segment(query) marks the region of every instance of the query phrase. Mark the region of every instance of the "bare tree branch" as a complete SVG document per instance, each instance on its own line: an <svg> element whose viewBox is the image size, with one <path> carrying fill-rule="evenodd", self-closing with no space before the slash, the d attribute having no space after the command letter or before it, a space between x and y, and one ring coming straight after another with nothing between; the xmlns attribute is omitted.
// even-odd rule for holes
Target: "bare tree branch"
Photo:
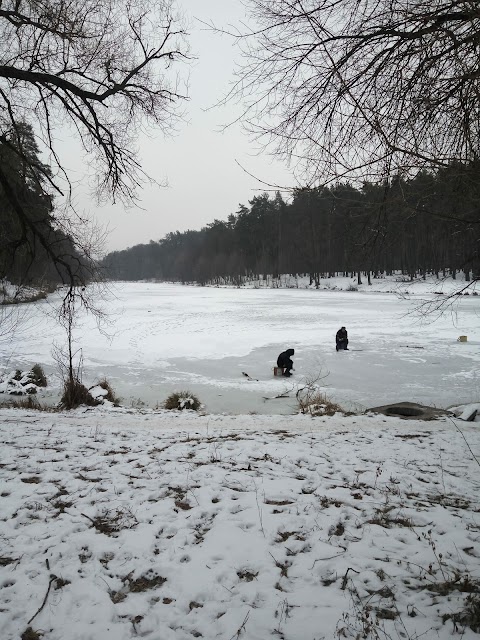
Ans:
<svg viewBox="0 0 480 640"><path fill-rule="evenodd" d="M188 98L173 68L190 59L185 32L172 0L153 0L146 4L141 0L0 0L0 145L28 169L29 180L35 181L35 188L47 198L53 193L63 194L65 179L71 196L71 185L61 157L56 148L54 132L66 122L72 124L83 147L96 160L98 196L132 201L145 176L136 154L134 140L148 121L165 133L171 132L181 115L177 106ZM4 169L0 173L0 189L24 233L14 241L21 245L35 239L49 255L59 274L71 284L78 284L78 271L75 275L71 263L60 256L45 226L35 224L18 195L10 173ZM36 161L19 133L27 122L42 148L48 151L52 169ZM57 215L54 220L58 228L64 226L73 231L66 218Z"/></svg>
<svg viewBox="0 0 480 640"><path fill-rule="evenodd" d="M339 177L354 179L378 178L426 167L444 167L454 162L469 162L478 159L480 152L480 6L464 0L415 1L395 0L247 0L254 26L234 35L243 51L244 60L228 98L244 101L246 128L271 151L296 165L307 183L323 183Z"/></svg>

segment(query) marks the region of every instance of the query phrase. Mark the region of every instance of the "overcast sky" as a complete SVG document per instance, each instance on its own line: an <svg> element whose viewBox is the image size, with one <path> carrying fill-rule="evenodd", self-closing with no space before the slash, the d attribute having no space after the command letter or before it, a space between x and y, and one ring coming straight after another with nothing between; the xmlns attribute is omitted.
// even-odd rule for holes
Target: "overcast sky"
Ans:
<svg viewBox="0 0 480 640"><path fill-rule="evenodd" d="M105 245L105 251L116 250L162 238L168 231L198 229L217 218L224 219L238 210L239 203L248 204L248 200L263 190L262 184L247 175L236 163L236 159L254 175L267 182L288 186L292 185L293 179L286 167L263 154L258 155L256 146L237 125L222 133L220 125L234 120L239 111L236 105L210 109L226 92L232 79L234 64L238 51L229 37L216 35L204 27L196 18L223 27L245 20L245 10L240 0L176 0L188 21L192 54L198 58L190 66L190 101L185 105L186 121L178 126L178 135L166 140L160 134L154 138L140 138L140 160L148 175L160 182L168 181L168 188L147 185L140 191L141 209L125 209L119 205L106 205L100 208L86 194L86 188L77 190L77 205L110 229ZM80 178L81 168L73 169L73 178Z"/></svg>

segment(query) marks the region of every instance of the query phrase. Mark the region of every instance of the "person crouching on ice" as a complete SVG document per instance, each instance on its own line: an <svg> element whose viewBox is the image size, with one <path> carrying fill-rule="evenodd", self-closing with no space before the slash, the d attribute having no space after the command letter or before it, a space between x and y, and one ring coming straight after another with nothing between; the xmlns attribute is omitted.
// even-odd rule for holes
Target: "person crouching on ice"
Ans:
<svg viewBox="0 0 480 640"><path fill-rule="evenodd" d="M292 376L291 371L293 367L293 362L291 358L294 354L294 349L288 349L283 352L278 356L277 361L277 366L283 368L284 370L282 375L286 377Z"/></svg>
<svg viewBox="0 0 480 640"><path fill-rule="evenodd" d="M336 351L343 350L348 350L348 336L347 331L345 327L342 327L337 331L336 336Z"/></svg>

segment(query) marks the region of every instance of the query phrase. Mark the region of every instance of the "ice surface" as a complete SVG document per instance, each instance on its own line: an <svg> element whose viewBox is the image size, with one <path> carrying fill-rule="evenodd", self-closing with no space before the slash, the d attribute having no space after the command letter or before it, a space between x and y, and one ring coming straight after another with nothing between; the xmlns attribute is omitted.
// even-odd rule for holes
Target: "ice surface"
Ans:
<svg viewBox="0 0 480 640"><path fill-rule="evenodd" d="M359 291L288 289L206 288L159 283L121 283L113 285L109 298L103 304L111 323L106 328L108 337L99 332L93 317L82 318L75 332L76 346L82 348L85 384L90 386L105 376L126 405L141 400L151 407L161 403L172 390L189 390L200 398L208 412L286 414L295 412L295 390L307 379L321 375L327 395L347 408L363 408L401 401L412 401L444 408L478 401L480 377L479 367L480 341L478 334L480 297L462 297L457 317L449 313L432 324L422 324L412 311L422 297L438 300L430 291L441 285L414 285L375 281L372 286ZM66 338L53 318L54 305L59 298L51 295L48 300L29 305L28 323L19 327L12 340L0 342L1 364L8 369L29 368L36 362L42 363L54 384L53 400L57 397L60 385L51 351L53 341L63 345ZM273 369L278 353L290 347L295 349L293 379L273 378ZM349 332L350 351L336 353L334 341L336 332L344 324ZM409 299L400 298L398 288L414 293ZM290 398L264 400L287 391ZM457 342L458 335L468 335L468 343ZM241 372L246 372L257 381L247 379Z"/></svg>

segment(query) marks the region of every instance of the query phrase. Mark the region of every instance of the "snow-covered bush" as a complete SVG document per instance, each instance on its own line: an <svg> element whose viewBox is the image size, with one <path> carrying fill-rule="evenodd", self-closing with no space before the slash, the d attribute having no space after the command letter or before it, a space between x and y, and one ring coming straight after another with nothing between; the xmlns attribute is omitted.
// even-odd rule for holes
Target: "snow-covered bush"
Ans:
<svg viewBox="0 0 480 640"><path fill-rule="evenodd" d="M0 280L0 304L5 305L12 305L24 303L33 302L47 298L48 294L56 290L56 285L45 284L36 286L29 287L21 285L15 285L6 280Z"/></svg>
<svg viewBox="0 0 480 640"><path fill-rule="evenodd" d="M108 401L117 406L118 406L120 401L115 394L109 382L104 378L95 385L89 389L89 391L93 398L100 402Z"/></svg>
<svg viewBox="0 0 480 640"><path fill-rule="evenodd" d="M19 396L36 394L39 388L47 386L47 381L44 371L40 365L34 365L30 371L25 372L18 369L14 371L0 375L0 393Z"/></svg>
<svg viewBox="0 0 480 640"><path fill-rule="evenodd" d="M195 395L188 391L173 392L165 401L164 405L165 409L172 410L183 410L187 409L197 411L200 409L201 405L200 401Z"/></svg>

